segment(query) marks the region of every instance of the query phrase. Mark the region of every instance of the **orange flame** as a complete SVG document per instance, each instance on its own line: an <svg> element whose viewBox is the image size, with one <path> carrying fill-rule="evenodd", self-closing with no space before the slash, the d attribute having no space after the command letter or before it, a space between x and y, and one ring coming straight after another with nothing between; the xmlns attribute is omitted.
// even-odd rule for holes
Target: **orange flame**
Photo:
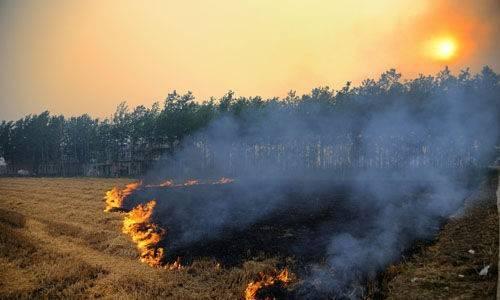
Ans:
<svg viewBox="0 0 500 300"><path fill-rule="evenodd" d="M168 268L170 270L179 270L183 269L183 267L180 260L180 257L178 257L175 262L165 267Z"/></svg>
<svg viewBox="0 0 500 300"><path fill-rule="evenodd" d="M161 187L170 187L174 186L174 181L170 179L168 180L166 180L158 185Z"/></svg>
<svg viewBox="0 0 500 300"><path fill-rule="evenodd" d="M106 206L104 210L105 212L109 212L114 210L123 208L123 203L124 199L134 192L137 189L141 186L142 182L135 182L126 185L126 187L122 190L120 190L116 187L106 192L104 199Z"/></svg>
<svg viewBox="0 0 500 300"><path fill-rule="evenodd" d="M219 180L214 183L215 184L228 184L234 182L234 179L223 177L222 176Z"/></svg>
<svg viewBox="0 0 500 300"><path fill-rule="evenodd" d="M145 185L145 187L150 188L165 187L167 188L175 186L174 181L172 179L168 179L163 181L158 184L149 184Z"/></svg>
<svg viewBox="0 0 500 300"><path fill-rule="evenodd" d="M279 284L285 285L291 282L291 277L288 270L285 269L278 274L275 270L272 275L267 275L263 273L259 273L260 279L252 282L248 284L245 293L245 300L257 300L259 291L264 288Z"/></svg>
<svg viewBox="0 0 500 300"><path fill-rule="evenodd" d="M226 184L234 182L234 179L223 177L220 178L220 179L216 181L212 181L202 182L200 180L196 179L189 179L184 182L185 183L175 184L174 180L170 179L165 180L162 182L158 184L149 184L145 185L145 187L150 188L156 188L161 187L165 188L176 187L191 186L201 184Z"/></svg>
<svg viewBox="0 0 500 300"><path fill-rule="evenodd" d="M157 246L160 241L161 241L165 234L165 230L161 228L156 224L152 223L152 215L157 202L154 199L145 204L140 204L127 213L123 221L122 232L130 236L140 252L140 261L148 264L153 267L160 267L165 255L163 248Z"/></svg>
<svg viewBox="0 0 500 300"><path fill-rule="evenodd" d="M196 185L199 184L199 180L193 179L188 179L188 181L187 179L183 185L186 186Z"/></svg>

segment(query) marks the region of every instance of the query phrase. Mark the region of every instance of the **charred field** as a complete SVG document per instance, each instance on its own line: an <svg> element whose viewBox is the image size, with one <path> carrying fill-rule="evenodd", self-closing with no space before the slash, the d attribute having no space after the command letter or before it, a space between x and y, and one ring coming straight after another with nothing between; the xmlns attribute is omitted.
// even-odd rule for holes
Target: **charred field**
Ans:
<svg viewBox="0 0 500 300"><path fill-rule="evenodd" d="M353 234L360 235L369 230L370 222L376 215L374 205L360 205L368 196L350 189L349 185L338 181L319 180L279 181L279 189L273 188L274 183L263 180L253 180L245 182L243 190L238 181L226 184L201 184L173 187L159 187L139 188L129 197L124 205L126 210L150 199L156 199L157 205L153 217L162 227L167 228L167 233L160 244L167 249L166 259L171 261L180 256L187 263L203 257L210 257L227 266L241 266L247 260L253 257L279 257L284 260L293 258L297 269L313 263L321 263L328 241L324 236L354 228ZM222 226L215 222L210 230L192 230L198 226L197 221L200 217L205 217L205 207L218 207L230 201L234 201L234 207L225 208L233 221ZM405 196L399 205L418 199L419 195L426 193L426 186L421 186L410 188L399 182L398 193ZM270 199L281 198L279 207L269 207ZM189 206L189 216L186 218L182 209ZM186 228L190 228L188 234L182 235ZM392 181L383 184L398 184ZM200 205L199 210L192 208ZM242 205L243 201L251 205ZM200 238L192 237L199 234ZM217 220L217 215L212 216Z"/></svg>
<svg viewBox="0 0 500 300"><path fill-rule="evenodd" d="M0 184L2 208L0 212L1 240L0 264L2 271L0 298L38 297L64 297L73 296L115 298L243 299L248 284L285 269L290 271L289 281L282 282L261 290L257 296L301 299L306 289L315 289L300 282L311 273L311 266L321 266L325 259L325 232L345 231L346 225L357 230L351 234L360 235L369 231L370 217L376 214L373 206L363 206L363 194L353 192L341 182L315 181L313 190L308 189L311 183L291 182L286 184L286 193L280 193L280 197L286 197L287 206L259 215L259 219L244 219L255 210L262 210L270 193L261 199L249 193L242 194L237 182L221 185L201 184L171 188L158 187L142 188L134 192L124 204L124 211L103 212L103 194L113 187L130 183L130 179L117 179L1 178ZM463 293L458 286L468 282L470 295L485 297L494 297L498 248L492 248L498 234L498 221L494 206L495 182L480 186L481 205L460 217L449 221L442 219L436 229L437 237L422 241L407 241L398 252L398 258L372 278L362 280L365 287L362 298L396 298L400 295L415 299L423 291L432 297L446 298ZM120 231L126 211L152 197L156 199L157 206L151 219L167 231L158 246L166 249L162 263L169 264L179 259L183 267L176 269L155 268L140 262L137 249L130 237ZM196 224L182 224L183 214L173 212L174 208L181 211L183 206L171 203L196 203L203 200L213 206L223 197L240 196L242 202L254 198L255 204L230 216L236 220L231 227L213 224L212 235L199 238L181 234L186 226L193 228ZM413 201L426 192L425 186L407 191L401 203ZM449 275L450 268L456 268L467 276L458 282L438 279ZM489 276L481 277L474 271L487 263L493 264ZM472 242L476 245L477 255L468 258L465 247ZM434 267L427 277L423 271L447 261L451 263L451 267ZM257 180L251 184L244 184L251 189L262 187L262 182ZM451 289L445 290L443 286L451 284ZM398 184L397 189L404 189L404 185ZM200 235L208 232L200 229ZM470 201L475 204L474 194Z"/></svg>

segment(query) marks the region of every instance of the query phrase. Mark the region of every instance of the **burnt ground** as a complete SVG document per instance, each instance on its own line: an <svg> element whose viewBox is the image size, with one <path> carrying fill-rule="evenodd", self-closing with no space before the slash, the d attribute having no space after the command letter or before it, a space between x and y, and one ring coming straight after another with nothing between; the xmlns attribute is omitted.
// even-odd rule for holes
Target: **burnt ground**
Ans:
<svg viewBox="0 0 500 300"><path fill-rule="evenodd" d="M374 210L378 208L368 205L360 205L366 195L354 193L342 185L332 185L327 188L323 187L314 192L310 190L299 187L289 189L287 195L288 206L270 213L250 224L245 224L228 229L221 230L213 237L186 244L176 241L176 227L180 220L175 218L171 219L160 214L156 216L169 233L164 243L170 262L181 256L183 264L190 264L200 259L209 259L217 261L227 268L240 267L250 260L263 260L268 257L276 257L279 267L288 267L300 278L307 275L311 264L324 264L329 238L336 232L342 232L347 227L359 234L369 229L370 219L377 215ZM233 193L231 185L223 186L198 186L142 191L137 198L158 198L160 212L162 203L171 202L179 202L202 201L211 201ZM368 290L364 297L371 298L399 297L398 293L392 294L399 268L403 269L409 257L417 257L432 247L436 241L414 241L413 246L401 253L403 264L390 266L387 271L382 273L377 280L368 282ZM443 233L454 223L471 222L465 217L474 209L484 214L485 207L477 197L489 198L490 190L496 183L491 181L468 200L470 207L463 218L456 218L448 222L441 220ZM394 201L418 201L419 196L427 192L424 187L413 187L409 190L395 193L402 196ZM496 265L489 270L496 273ZM452 257L448 260L457 262L456 257ZM165 212L172 208L164 207ZM398 186L404 189L404 184ZM259 209L257 204L253 209ZM494 212L496 217L496 205ZM289 295L293 295L293 290Z"/></svg>
<svg viewBox="0 0 500 300"><path fill-rule="evenodd" d="M237 184L221 185L200 185L185 187L161 189L147 189L138 192L130 203L144 202L148 199L157 199L158 211L155 215L155 220L168 230L163 246L168 250L168 259L172 261L179 257L187 264L200 258L216 259L226 266L241 266L249 259L257 257L280 257L284 260L294 260L298 269L310 264L322 262L331 236L337 232L348 231L354 234L363 234L375 216L376 207L368 204L360 205L368 197L359 193L354 194L346 185L323 181L314 183L315 188L311 188L311 183L290 183L285 190L265 192L260 196L255 193L251 195L245 192L241 193L241 189ZM193 242L182 242L178 233L199 225L193 220L207 215L202 208L196 213L198 202L208 206L218 206L222 203L234 202L255 204L243 207L234 206L229 224L213 230L210 236L203 237ZM278 206L261 215L262 205L266 205L266 198L283 197ZM261 181L249 184L245 183L245 190L256 190L263 187ZM407 192L407 200L414 200L421 191L412 190ZM190 211L192 215L183 215L176 211ZM218 218L216 210L212 218Z"/></svg>
<svg viewBox="0 0 500 300"><path fill-rule="evenodd" d="M331 233L341 229L337 224L349 224L349 216L353 215L352 208L341 205L340 199L346 195L337 193L328 204L317 210L312 211L297 205L283 210L277 211L252 224L245 226L243 230L235 229L222 230L215 238L171 248L171 257L181 256L187 261L191 261L199 257L210 257L228 266L241 266L249 259L253 257L270 257L293 258L300 265L319 261L324 257L324 253L318 250L327 247L328 240L315 238L321 236L325 236L327 231ZM173 239L166 239L165 243L169 246L169 241L175 239L175 234Z"/></svg>
<svg viewBox="0 0 500 300"><path fill-rule="evenodd" d="M498 268L499 223L496 202L497 177L494 173L483 185L481 189L467 200L467 207L463 215L457 216L445 224L437 237L433 240L415 247L413 254L403 258L402 262L388 267L379 284L382 297L392 299L496 299ZM489 265L488 275L479 276L480 270Z"/></svg>

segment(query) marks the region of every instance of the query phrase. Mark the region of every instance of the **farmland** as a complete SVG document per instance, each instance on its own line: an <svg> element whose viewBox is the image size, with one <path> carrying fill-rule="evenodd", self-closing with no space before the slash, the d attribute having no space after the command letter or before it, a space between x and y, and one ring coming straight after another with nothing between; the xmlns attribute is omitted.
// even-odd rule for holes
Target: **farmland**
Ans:
<svg viewBox="0 0 500 300"><path fill-rule="evenodd" d="M161 297L169 297L181 299L192 298L222 298L233 299L241 297L246 286L259 272L273 267L276 261L271 258L258 261L250 260L241 267L228 269L219 267L216 262L209 260L199 260L182 270L174 271L152 268L139 262L135 246L121 231L123 213L104 214L102 197L105 191L116 185L127 183L131 179L16 179L0 179L0 200L1 204L0 219L0 298L31 297L66 297L70 296L128 298Z"/></svg>
<svg viewBox="0 0 500 300"><path fill-rule="evenodd" d="M226 266L211 258L200 257L179 270L153 268L139 262L137 250L127 235L121 233L124 212L105 213L102 199L105 192L113 187L129 183L131 179L35 178L0 178L0 298L37 297L73 297L136 298L167 297L175 299L241 299L247 284L256 278L259 272L268 272L280 267L284 260L293 267L295 258L249 255L242 264ZM496 258L498 254L498 222L494 200L495 181L493 180L474 196L481 201L459 218L454 219L444 226L436 241L422 244L400 264L391 266L382 274L377 282L370 283L366 297L403 295L413 299L421 293L429 296L446 298L462 295L485 298L494 297L496 282ZM478 268L491 263L489 276L478 276ZM468 248L475 248L475 255L467 254Z"/></svg>

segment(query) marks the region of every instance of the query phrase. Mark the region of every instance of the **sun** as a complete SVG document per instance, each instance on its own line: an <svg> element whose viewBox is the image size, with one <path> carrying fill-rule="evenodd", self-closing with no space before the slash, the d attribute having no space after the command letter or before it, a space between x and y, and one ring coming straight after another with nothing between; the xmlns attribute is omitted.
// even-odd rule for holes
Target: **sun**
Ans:
<svg viewBox="0 0 500 300"><path fill-rule="evenodd" d="M451 58L455 55L457 47L456 43L454 40L450 39L445 39L438 42L437 41L436 48L436 56L439 58L446 60Z"/></svg>
<svg viewBox="0 0 500 300"><path fill-rule="evenodd" d="M432 40L428 48L429 53L434 59L441 60L446 61L444 60L449 60L453 58L457 55L458 47L458 43L454 38L450 37L443 37Z"/></svg>

